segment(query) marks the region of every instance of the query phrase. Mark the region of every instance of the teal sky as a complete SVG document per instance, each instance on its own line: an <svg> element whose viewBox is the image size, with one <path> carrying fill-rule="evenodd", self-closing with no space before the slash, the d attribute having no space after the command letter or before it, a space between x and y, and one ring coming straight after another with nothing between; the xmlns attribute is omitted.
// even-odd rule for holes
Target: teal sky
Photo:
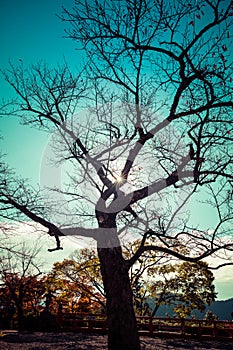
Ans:
<svg viewBox="0 0 233 350"><path fill-rule="evenodd" d="M23 63L26 67L43 59L52 66L56 66L58 62L63 62L64 57L70 66L78 65L80 61L80 54L76 49L76 44L70 40L63 37L65 34L64 30L66 24L62 22L56 15L61 13L62 5L70 9L75 1L72 0L1 0L0 7L0 65L1 69L7 69L9 60L16 65ZM16 169L17 173L32 180L33 184L39 183L40 164L42 155L48 139L48 135L27 126L20 125L18 120L10 117L0 119L0 135L4 138L0 140L0 148L5 155L9 165ZM224 269L222 275L218 271L218 278L216 284L220 299L230 298L233 294L233 277L229 278L229 267L226 271L227 279L223 280L224 273ZM211 210L207 212L202 206L193 208L192 215L193 219L197 218L204 223L213 223L214 219L214 214ZM11 97L13 92L0 75L0 98L6 99ZM61 254L61 260L64 256L65 252Z"/></svg>
<svg viewBox="0 0 233 350"><path fill-rule="evenodd" d="M0 65L1 69L7 69L10 60L13 64L18 65L22 61L25 66L44 60L52 66L56 66L56 64L63 61L64 57L70 65L76 65L79 60L79 55L75 48L75 43L70 40L64 38L65 33L64 30L65 26L56 15L61 13L63 4L68 8L72 6L73 0L11 0L13 1L2 0L0 6L0 46L1 50L0 61ZM39 179L40 158L46 144L48 135L26 126L20 125L18 120L11 118L2 118L0 121L0 135L4 137L0 142L0 146L3 153L6 154L8 163L12 166L16 168L18 173L25 177L32 179L33 183L38 183ZM0 75L0 98L6 99L12 96L13 91Z"/></svg>

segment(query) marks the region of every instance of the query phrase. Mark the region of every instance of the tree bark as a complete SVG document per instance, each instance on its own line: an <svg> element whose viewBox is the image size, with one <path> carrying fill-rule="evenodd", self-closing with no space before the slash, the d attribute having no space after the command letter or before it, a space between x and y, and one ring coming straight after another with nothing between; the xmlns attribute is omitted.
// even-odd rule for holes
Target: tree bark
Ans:
<svg viewBox="0 0 233 350"><path fill-rule="evenodd" d="M107 321L108 327L108 350L140 350L140 342L137 328L137 324L133 306L132 292L129 278L127 265L122 255L122 251L120 246L116 247L104 248L98 248L98 254L101 266L101 270L106 296Z"/></svg>

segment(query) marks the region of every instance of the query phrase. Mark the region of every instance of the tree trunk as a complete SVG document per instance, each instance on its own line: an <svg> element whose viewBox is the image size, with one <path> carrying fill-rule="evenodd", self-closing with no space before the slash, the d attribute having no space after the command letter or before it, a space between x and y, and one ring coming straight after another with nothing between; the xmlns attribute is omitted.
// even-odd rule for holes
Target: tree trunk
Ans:
<svg viewBox="0 0 233 350"><path fill-rule="evenodd" d="M20 331L22 331L24 328L24 318L23 301L22 293L23 292L19 291L19 295L18 296L14 290L11 295L12 295L12 298L14 301L17 313L18 329Z"/></svg>
<svg viewBox="0 0 233 350"><path fill-rule="evenodd" d="M98 253L101 266L101 270L106 296L107 319L108 329L108 350L140 350L140 344L135 315L133 307L132 291L128 274L128 269L125 261L122 255L122 251L120 246L116 247L108 248L98 248Z"/></svg>
<svg viewBox="0 0 233 350"><path fill-rule="evenodd" d="M16 307L17 309L17 313L18 325L18 329L19 331L23 331L24 329L24 316L22 304L19 302Z"/></svg>

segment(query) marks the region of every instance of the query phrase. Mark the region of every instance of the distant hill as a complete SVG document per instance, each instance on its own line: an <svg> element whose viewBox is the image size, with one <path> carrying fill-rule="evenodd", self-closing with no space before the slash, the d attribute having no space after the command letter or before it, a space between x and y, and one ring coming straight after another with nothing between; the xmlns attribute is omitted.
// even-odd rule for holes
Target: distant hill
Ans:
<svg viewBox="0 0 233 350"><path fill-rule="evenodd" d="M233 298L230 299L221 301L217 301L213 302L210 306L206 306L206 310L202 313L198 312L199 311L194 312L195 316L200 319L202 319L205 315L208 310L210 310L213 314L217 316L219 320L232 320L233 318L231 315L233 311ZM172 306L162 305L158 310L156 314L156 316L164 317L166 316L173 317L173 315Z"/></svg>
<svg viewBox="0 0 233 350"><path fill-rule="evenodd" d="M213 302L210 306L207 306L205 311L204 314L205 314L207 310L213 311L211 312L216 315L217 315L219 320L232 320L233 318L231 315L231 314L233 311L233 298L230 299L221 301L217 301Z"/></svg>

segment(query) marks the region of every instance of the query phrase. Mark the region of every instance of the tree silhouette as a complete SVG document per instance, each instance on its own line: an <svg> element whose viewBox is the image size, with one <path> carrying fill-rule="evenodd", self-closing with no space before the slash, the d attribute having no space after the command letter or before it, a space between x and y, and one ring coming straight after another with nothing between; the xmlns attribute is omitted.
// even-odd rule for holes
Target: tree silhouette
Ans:
<svg viewBox="0 0 233 350"><path fill-rule="evenodd" d="M231 223L232 217L231 203L232 197L232 132L232 76L231 53L233 1L208 0L192 1L147 0L113 1L77 1L71 10L64 9L61 18L70 26L66 34L77 43L77 48L84 52L84 68L75 75L66 65L50 70L43 62L25 69L22 64L18 67L11 66L5 74L6 81L13 87L19 99L2 107L3 114L16 115L25 123L52 132L55 136L52 140L55 161L58 168L64 160L69 164L67 188L56 186L46 199L28 191L25 183L3 175L0 203L8 209L8 216L14 216L14 210L41 224L56 240L57 246L49 250L61 249L60 238L67 235L90 237L96 241L107 302L108 332L108 350L138 350L140 346L132 300L132 294L128 271L146 251L165 253L182 260L196 262L213 255L232 251ZM192 225L184 214L188 200L204 189L208 192L208 204L216 210L217 224L211 230ZM123 258L120 240L131 233L131 240L141 237L141 244L131 259ZM47 180L50 176L55 184L58 176L41 171ZM194 156L190 156L189 143L193 144ZM56 191L58 197L49 204L49 200Z"/></svg>

